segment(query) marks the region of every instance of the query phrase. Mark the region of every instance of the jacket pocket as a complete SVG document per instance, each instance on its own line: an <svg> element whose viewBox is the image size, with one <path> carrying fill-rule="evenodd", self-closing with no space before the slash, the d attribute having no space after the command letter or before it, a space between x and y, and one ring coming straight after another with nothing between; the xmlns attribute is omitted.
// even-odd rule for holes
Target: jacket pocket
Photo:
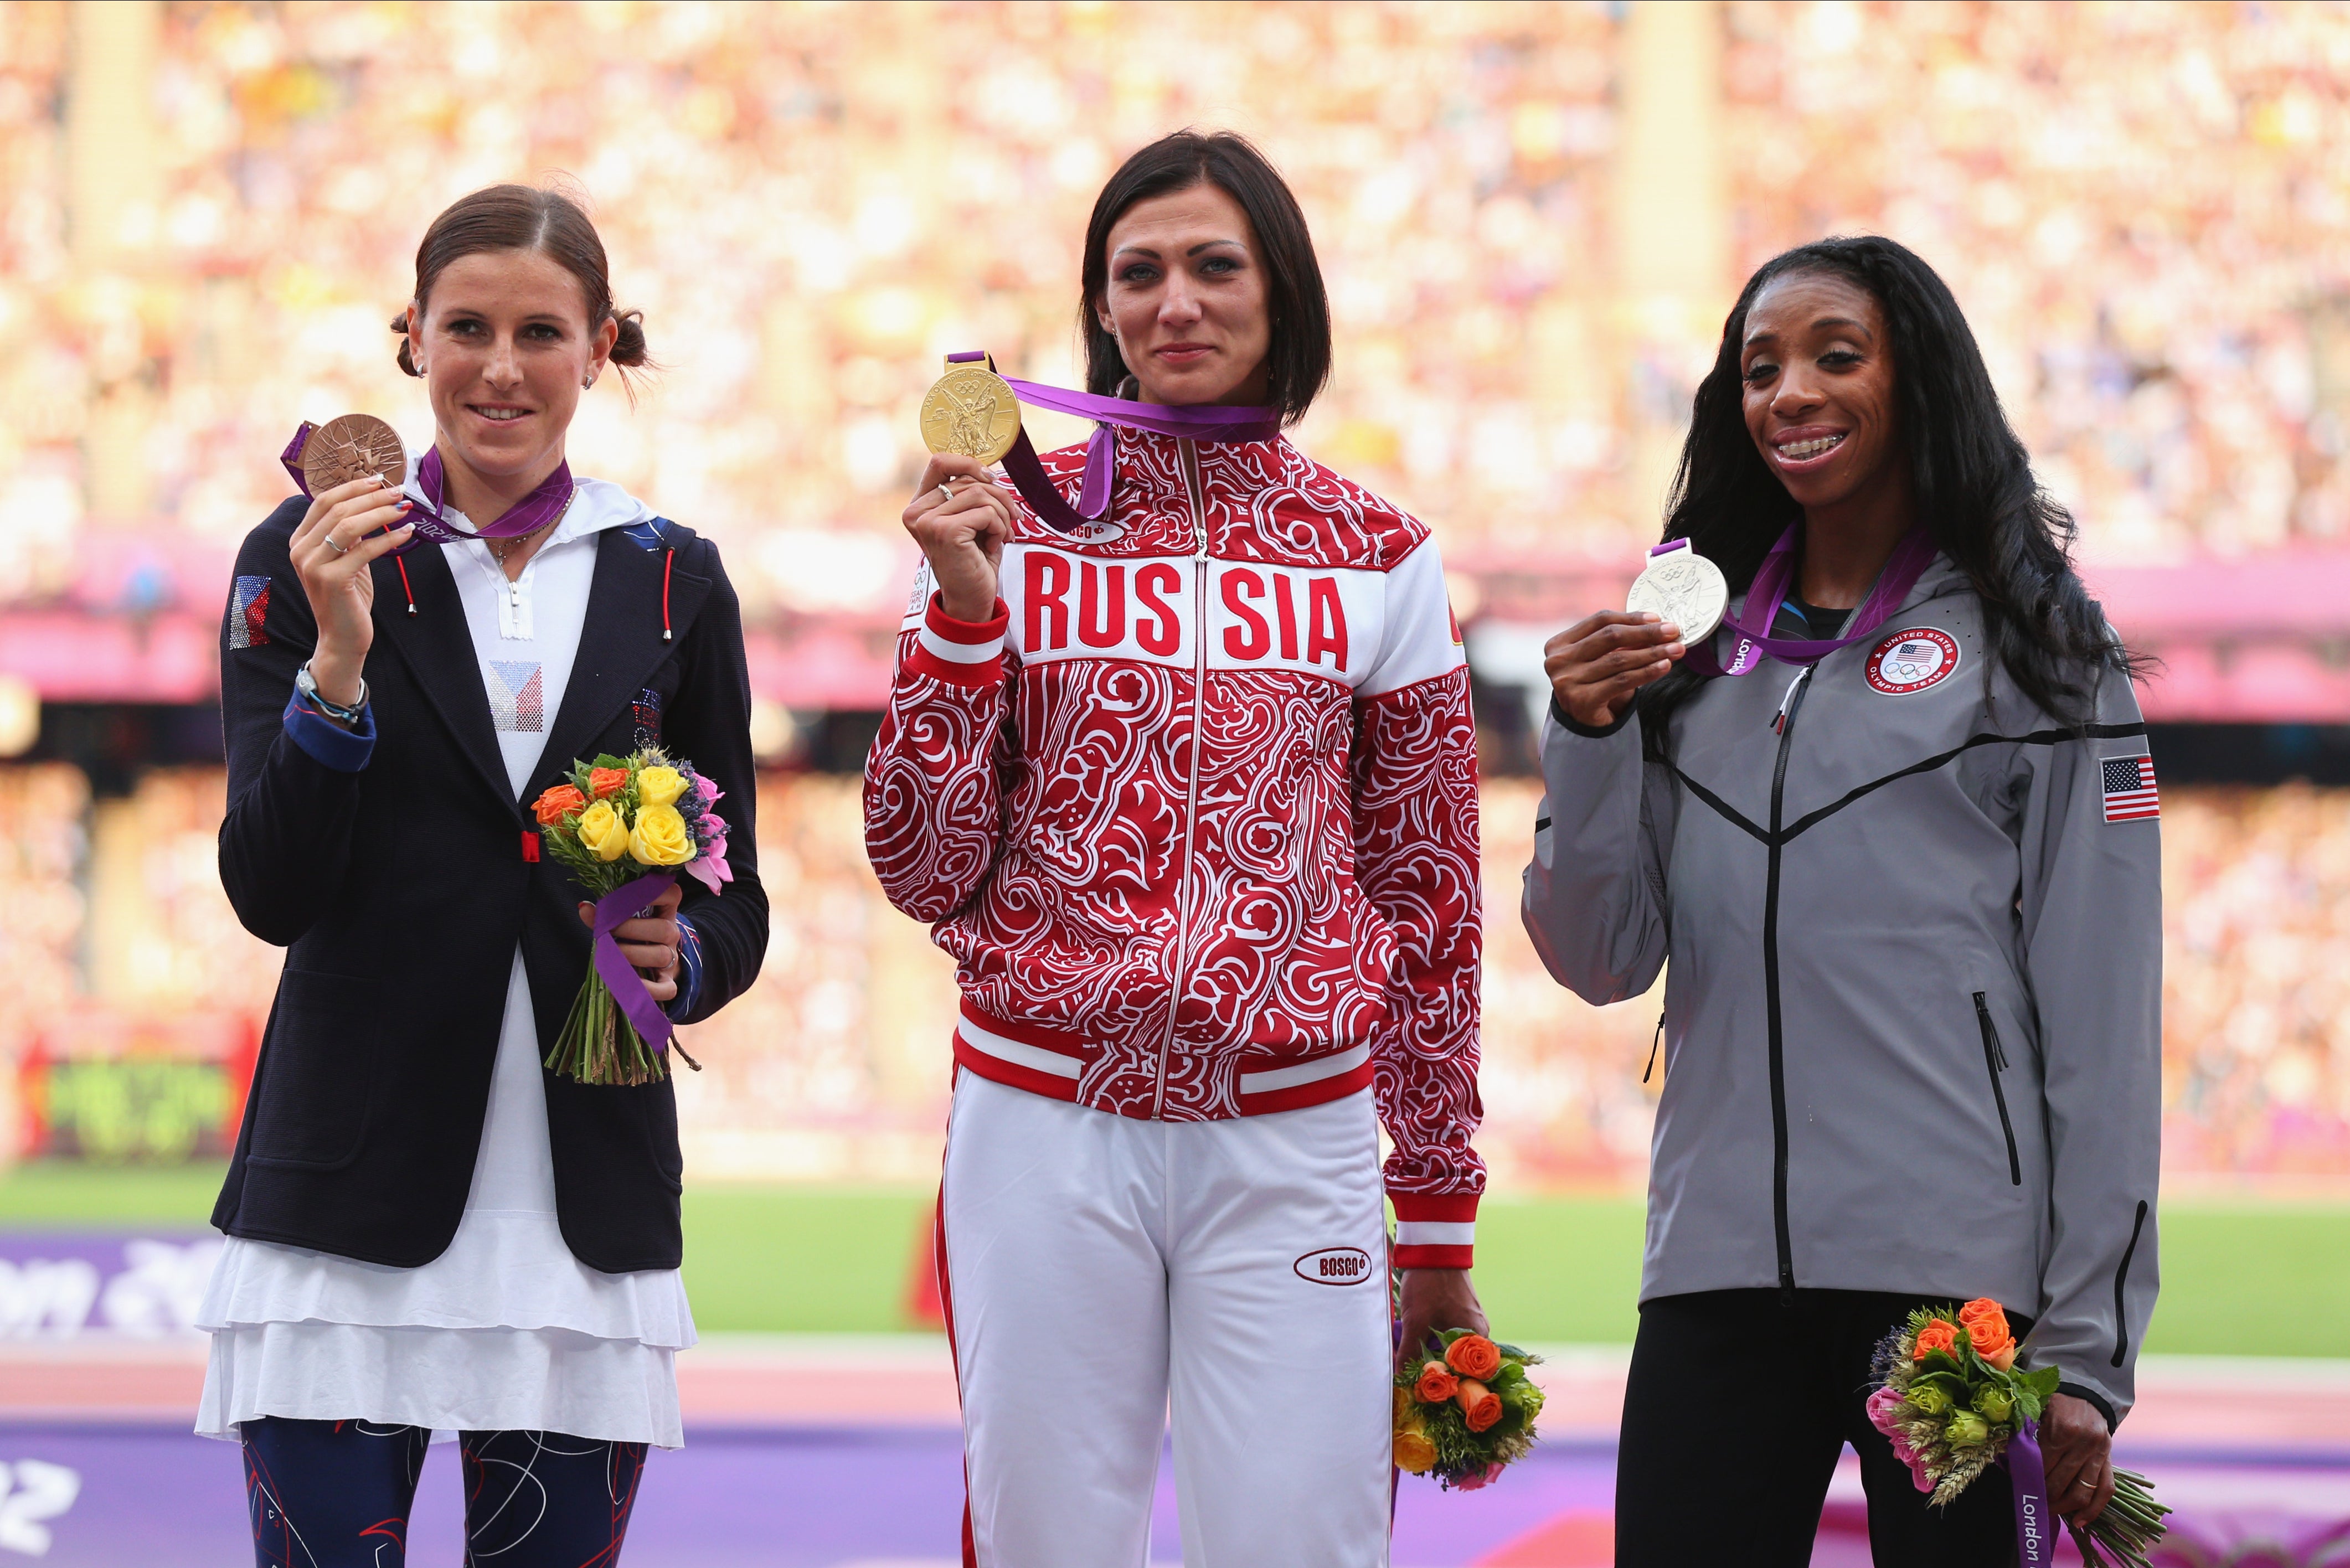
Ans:
<svg viewBox="0 0 2350 1568"><path fill-rule="evenodd" d="M2131 1238L2115 1273L2114 1293L2116 1332L2110 1365L2116 1368L2121 1367L2126 1360L2129 1343L2126 1304L2126 1292L2128 1272L2149 1210L2147 1200L2137 1201Z"/></svg>
<svg viewBox="0 0 2350 1568"><path fill-rule="evenodd" d="M382 1013L380 984L372 980L289 969L282 976L274 1021L255 1092L258 1097L248 1158L256 1162L321 1168L346 1167L359 1153L369 1111Z"/></svg>
<svg viewBox="0 0 2350 1568"><path fill-rule="evenodd" d="M1978 991L1972 993L1988 1074L2006 1145L2012 1186L2022 1186L2019 1149L2004 1093L2002 1075L2010 1065L1987 1002L1987 992Z"/></svg>

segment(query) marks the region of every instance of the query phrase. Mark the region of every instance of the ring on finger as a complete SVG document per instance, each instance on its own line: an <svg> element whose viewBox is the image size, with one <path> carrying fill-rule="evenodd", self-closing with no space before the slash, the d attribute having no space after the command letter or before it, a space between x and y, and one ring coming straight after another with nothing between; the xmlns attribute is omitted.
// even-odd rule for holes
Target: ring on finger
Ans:
<svg viewBox="0 0 2350 1568"><path fill-rule="evenodd" d="M941 482L938 487L942 497L946 501L951 503L954 498L954 493L947 483Z"/></svg>
<svg viewBox="0 0 2350 1568"><path fill-rule="evenodd" d="M350 546L339 543L330 531L323 536L326 544L336 549L338 555L346 555L349 554Z"/></svg>

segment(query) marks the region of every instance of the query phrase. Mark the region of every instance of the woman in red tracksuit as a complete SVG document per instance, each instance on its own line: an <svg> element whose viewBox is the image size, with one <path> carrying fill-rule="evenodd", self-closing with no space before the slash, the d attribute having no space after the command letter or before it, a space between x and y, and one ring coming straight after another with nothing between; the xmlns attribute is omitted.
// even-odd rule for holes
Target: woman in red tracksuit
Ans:
<svg viewBox="0 0 2350 1568"><path fill-rule="evenodd" d="M941 1270L963 1400L970 1493L964 1560L991 1568L1098 1568L1145 1562L1153 1475L1170 1404L1187 1565L1357 1568L1387 1562L1392 1346L1383 1191L1395 1204L1403 1333L1484 1324L1466 1274L1482 1169L1475 1153L1480 893L1473 734L1467 675L1435 546L1423 524L1300 454L1278 431L1303 412L1328 373L1328 311L1305 223L1280 176L1240 138L1180 133L1137 152L1104 188L1088 227L1082 305L1091 390L1133 400L1091 454L1095 518L1070 512L1087 451L1050 454L1024 502L967 458L935 458L904 521L925 552L864 794L869 857L889 897L957 958L962 1002L941 1205ZM1379 1123L1395 1146L1381 1172Z"/></svg>

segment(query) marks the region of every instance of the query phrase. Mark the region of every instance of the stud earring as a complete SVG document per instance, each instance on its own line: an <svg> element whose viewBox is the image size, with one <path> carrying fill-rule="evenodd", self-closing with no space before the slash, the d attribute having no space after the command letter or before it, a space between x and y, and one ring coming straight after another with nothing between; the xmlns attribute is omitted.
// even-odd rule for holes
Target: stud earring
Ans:
<svg viewBox="0 0 2350 1568"><path fill-rule="evenodd" d="M594 382L594 377L583 378L582 384L583 389L592 389Z"/></svg>

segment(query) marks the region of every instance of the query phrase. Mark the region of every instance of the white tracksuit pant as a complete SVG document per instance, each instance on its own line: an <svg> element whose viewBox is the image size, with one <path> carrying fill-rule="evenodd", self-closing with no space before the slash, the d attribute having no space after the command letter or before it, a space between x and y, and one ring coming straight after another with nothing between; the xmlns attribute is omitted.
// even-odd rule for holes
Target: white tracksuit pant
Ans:
<svg viewBox="0 0 2350 1568"><path fill-rule="evenodd" d="M1305 1109L1207 1123L1166 1123L1123 1117L1002 1085L960 1071L954 1094L942 1188L943 1262L965 1427L970 1568L1139 1568L1146 1561L1156 1465L1170 1409L1185 1568L1383 1568L1388 1556L1392 1361L1378 1130L1371 1091Z"/></svg>

